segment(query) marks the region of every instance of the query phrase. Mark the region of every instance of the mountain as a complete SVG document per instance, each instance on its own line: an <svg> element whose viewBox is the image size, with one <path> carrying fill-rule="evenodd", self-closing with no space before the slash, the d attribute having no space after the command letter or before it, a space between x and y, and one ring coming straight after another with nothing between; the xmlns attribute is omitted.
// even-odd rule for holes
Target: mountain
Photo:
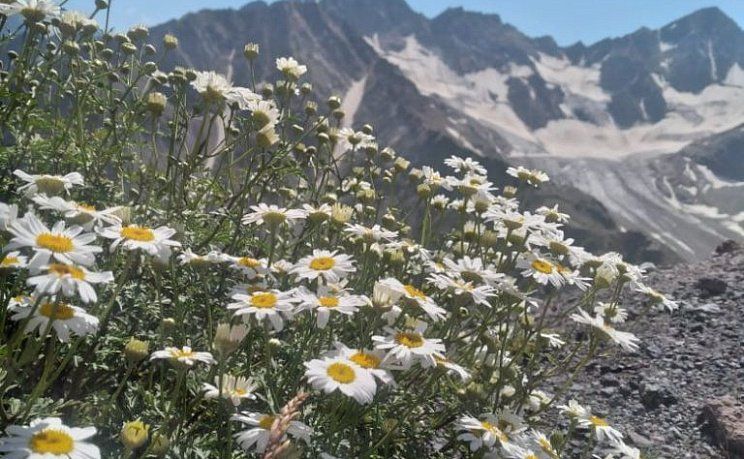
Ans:
<svg viewBox="0 0 744 459"><path fill-rule="evenodd" d="M548 170L555 182L533 198L572 204L577 226L574 231L590 238L590 247L630 251L636 258L662 262L706 256L724 238L743 238L744 204L740 198L732 205L726 198L740 190L743 138L740 127L744 117L744 32L718 8L700 9L657 30L642 28L625 36L560 48L551 37L529 37L494 14L476 13L453 7L431 20L411 10L404 0L321 0L305 1L253 2L239 9L201 11L153 28L153 38L174 32L182 44L167 64L222 71L240 85L250 81L250 70L242 55L242 45L250 40L261 44L261 56L255 70L258 81L270 81L275 73L271 58L289 54L310 65L310 77L320 101L333 93L343 96L347 123L356 126L364 120L373 123L379 137L419 164L433 164L449 154L472 154L491 167L495 183L503 183L506 166L523 163Z"/></svg>

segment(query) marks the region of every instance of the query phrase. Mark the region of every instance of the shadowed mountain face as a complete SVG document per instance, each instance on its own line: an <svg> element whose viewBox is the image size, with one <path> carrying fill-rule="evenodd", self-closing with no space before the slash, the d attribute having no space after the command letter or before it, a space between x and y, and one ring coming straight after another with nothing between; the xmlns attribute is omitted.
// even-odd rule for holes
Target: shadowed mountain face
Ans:
<svg viewBox="0 0 744 459"><path fill-rule="evenodd" d="M241 53L245 41L261 44L255 79L260 82L275 79L274 57L291 55L310 66L309 78L320 101L333 94L343 96L349 125L372 122L380 139L419 163L435 164L449 154L471 154L490 166L496 183L504 183L503 171L508 164L528 164L549 170L556 183L534 196L571 204L577 227L595 248L622 250L636 257L659 262L703 257L723 238L743 238L744 202L733 206L724 202L744 179L741 169L744 137L738 127L744 120L744 31L717 8L702 9L656 30L645 29L590 45L579 43L562 49L550 37L530 38L495 15L449 9L431 20L411 10L404 0L324 0L304 1L254 2L236 10L201 11L153 28L153 36L176 33L182 44L167 64L219 70L240 85L251 81L250 68Z"/></svg>

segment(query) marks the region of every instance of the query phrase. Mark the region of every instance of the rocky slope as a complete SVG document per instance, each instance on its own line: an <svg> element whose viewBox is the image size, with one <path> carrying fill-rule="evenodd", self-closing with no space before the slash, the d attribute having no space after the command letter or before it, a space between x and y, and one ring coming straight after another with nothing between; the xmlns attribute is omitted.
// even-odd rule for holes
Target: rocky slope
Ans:
<svg viewBox="0 0 744 459"><path fill-rule="evenodd" d="M153 28L153 37L175 32L183 45L167 64L217 69L243 85L250 80L249 66L242 57L243 42L259 42L263 48L257 67L258 80L267 80L274 70L270 57L290 54L311 65L310 77L321 100L336 90L345 98L346 123L356 126L363 120L373 122L380 137L421 164L440 154L432 146L502 164L532 164L548 168L555 177L562 202L599 200L588 207L602 210L579 214L600 232L594 245L621 251L623 244L604 246L598 241L633 240L657 262L700 258L725 238L743 238L744 203L727 206L717 190L740 168L744 138L728 136L725 150L708 158L705 140L736 128L744 119L744 31L717 8L704 8L657 30L641 29L626 36L561 48L549 37L530 38L494 14L473 13L456 7L430 20L410 9L404 0L325 0L301 1L254 2L236 10L201 11ZM695 140L703 151L695 154L681 153ZM695 170L703 168L692 186L686 171ZM643 195L636 187L639 175L645 178ZM692 161L691 168L680 162L683 157ZM653 217L663 208L659 222Z"/></svg>
<svg viewBox="0 0 744 459"><path fill-rule="evenodd" d="M649 280L651 286L669 294L679 301L680 309L673 313L655 312L634 323L632 330L643 340L641 350L636 354L613 354L593 365L574 387L571 395L592 405L595 410L618 423L621 431L650 457L702 459L715 458L744 458L744 446L744 419L719 415L715 420L704 414L706 405L715 406L722 398L729 406L729 413L743 412L744 400L741 390L744 385L744 328L740 326L744 308L744 250L729 245L724 252L698 264L680 265L653 273ZM726 444L719 444L715 437L722 429L716 422L723 422L726 427ZM630 297L626 302L626 307L637 310L642 299Z"/></svg>

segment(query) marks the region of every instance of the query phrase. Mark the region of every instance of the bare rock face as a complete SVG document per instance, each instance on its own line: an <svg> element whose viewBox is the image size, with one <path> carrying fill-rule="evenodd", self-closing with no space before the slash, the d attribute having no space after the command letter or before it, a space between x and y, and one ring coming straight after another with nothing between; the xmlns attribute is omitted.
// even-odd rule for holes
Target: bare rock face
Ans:
<svg viewBox="0 0 744 459"><path fill-rule="evenodd" d="M714 400L708 403L703 409L701 417L708 424L709 432L718 443L723 448L728 452L731 458L744 458L744 402L739 401L732 396L728 395Z"/></svg>

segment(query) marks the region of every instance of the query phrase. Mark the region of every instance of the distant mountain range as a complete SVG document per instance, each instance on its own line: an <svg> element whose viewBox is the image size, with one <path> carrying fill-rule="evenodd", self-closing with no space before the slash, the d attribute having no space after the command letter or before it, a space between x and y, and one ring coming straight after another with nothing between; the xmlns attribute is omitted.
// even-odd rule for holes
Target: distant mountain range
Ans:
<svg viewBox="0 0 744 459"><path fill-rule="evenodd" d="M496 16L451 8L431 20L411 10L404 0L322 0L306 1L253 2L237 10L205 10L153 28L153 36L176 33L182 45L168 64L219 70L238 84L247 84L250 73L242 54L243 43L251 41L261 44L257 77L268 82L274 75L273 57L291 55L310 65L310 78L320 99L335 94L343 96L347 123L372 122L380 139L419 163L436 164L449 154L471 154L487 164L497 183L502 182L508 164L524 164L546 169L554 178L553 184L527 198L536 201L558 202L574 215L573 233L588 241L589 247L620 250L633 259L662 262L703 257L724 238L744 239L744 31L718 8L704 8L656 30L643 28L621 38L609 38L594 44L559 47L551 37L530 38Z"/></svg>

